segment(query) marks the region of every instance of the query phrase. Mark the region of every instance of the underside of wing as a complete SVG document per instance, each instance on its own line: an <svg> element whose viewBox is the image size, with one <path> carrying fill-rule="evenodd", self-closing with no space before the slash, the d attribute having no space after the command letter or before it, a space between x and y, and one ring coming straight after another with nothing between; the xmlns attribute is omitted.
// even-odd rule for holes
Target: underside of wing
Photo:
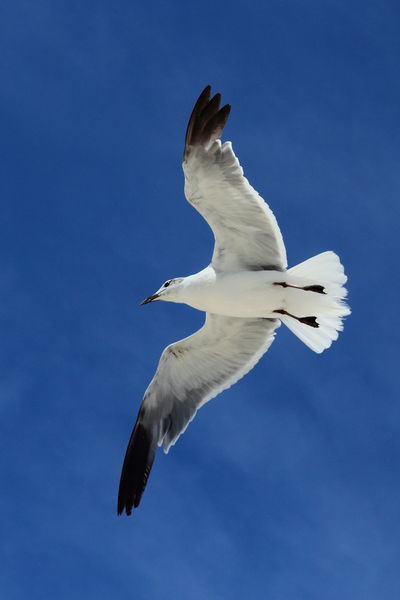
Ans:
<svg viewBox="0 0 400 600"><path fill-rule="evenodd" d="M157 445L162 445L166 453L194 417L198 409L208 401L232 385L252 369L266 351L274 339L274 331L281 323L274 319L244 319L207 314L205 325L197 333L167 347L162 354L156 373L146 392L127 450L121 476L118 504L118 514L126 510L129 515L133 507L138 506L154 459Z"/></svg>
<svg viewBox="0 0 400 600"><path fill-rule="evenodd" d="M186 135L183 166L185 177L185 194L188 200L204 217L214 233L215 245L212 261L214 268L218 270L258 270L267 269L284 270L287 266L286 252L281 233L274 215L269 207L244 176L242 167L234 153L230 142L221 143L220 137L230 112L230 105L219 108L220 94L210 98L211 89L208 85L201 94L190 117Z"/></svg>

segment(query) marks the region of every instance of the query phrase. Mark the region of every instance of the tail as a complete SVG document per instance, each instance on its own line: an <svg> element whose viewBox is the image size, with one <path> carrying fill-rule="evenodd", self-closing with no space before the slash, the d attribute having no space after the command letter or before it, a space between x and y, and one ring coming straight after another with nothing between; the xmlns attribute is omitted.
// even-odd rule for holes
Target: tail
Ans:
<svg viewBox="0 0 400 600"><path fill-rule="evenodd" d="M280 317L286 326L310 348L320 354L338 338L338 332L343 330L343 318L351 313L350 308L343 300L347 294L347 290L343 287L347 280L343 267L338 256L333 251L327 251L305 261L288 270L287 284L298 286L298 288L288 288L286 296L286 308L288 313L300 316L301 321L286 315Z"/></svg>
<svg viewBox="0 0 400 600"><path fill-rule="evenodd" d="M137 509L143 493L152 467L156 452L157 446L157 436L154 431L143 422L144 420L145 411L142 406L140 411L129 441L122 469L118 497L118 515L122 514L125 509L127 515L130 515L133 507Z"/></svg>

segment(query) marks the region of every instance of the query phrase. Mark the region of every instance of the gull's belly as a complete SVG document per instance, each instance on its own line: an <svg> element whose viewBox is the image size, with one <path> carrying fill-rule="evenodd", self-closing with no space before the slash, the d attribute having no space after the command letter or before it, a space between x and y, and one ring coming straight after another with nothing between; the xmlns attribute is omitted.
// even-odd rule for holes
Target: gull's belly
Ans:
<svg viewBox="0 0 400 600"><path fill-rule="evenodd" d="M273 271L257 271L255 272L242 272L237 274L219 275L216 280L195 293L197 297L190 302L191 306L207 312L237 317L276 317L273 311L284 308L285 289L273 283L285 281L285 273Z"/></svg>

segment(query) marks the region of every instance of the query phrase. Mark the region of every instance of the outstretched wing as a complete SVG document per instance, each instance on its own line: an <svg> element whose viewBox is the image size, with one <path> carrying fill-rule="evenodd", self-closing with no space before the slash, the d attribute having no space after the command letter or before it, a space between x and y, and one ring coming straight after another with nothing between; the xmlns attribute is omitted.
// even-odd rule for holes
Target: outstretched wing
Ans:
<svg viewBox="0 0 400 600"><path fill-rule="evenodd" d="M287 266L286 252L281 233L276 220L270 208L244 177L242 168L234 153L230 142L221 143L220 137L230 112L230 106L226 105L219 110L220 93L210 99L211 87L207 86L200 96L190 117L186 134L183 167L185 178L185 194L187 199L200 213L208 223L214 233L215 243L212 264L216 270L226 271L237 270L261 270L265 269L284 270Z"/></svg>
<svg viewBox="0 0 400 600"><path fill-rule="evenodd" d="M122 470L118 502L118 515L125 510L129 516L133 507L138 507L152 466L157 446L163 446L166 453L193 418L200 407L218 394L232 385L252 369L269 347L274 338L274 331L281 323L276 319L247 319L221 316L208 313L203 327L194 334L165 348L160 359L156 373L145 394L128 446Z"/></svg>

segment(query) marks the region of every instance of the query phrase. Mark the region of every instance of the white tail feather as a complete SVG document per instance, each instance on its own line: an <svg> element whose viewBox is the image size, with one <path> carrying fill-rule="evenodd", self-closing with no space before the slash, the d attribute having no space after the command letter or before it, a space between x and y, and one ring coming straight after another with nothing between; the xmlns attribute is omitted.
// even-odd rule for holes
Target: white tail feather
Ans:
<svg viewBox="0 0 400 600"><path fill-rule="evenodd" d="M311 258L299 264L288 270L287 283L296 286L318 285L323 286L325 294L291 288L287 288L286 301L286 311L299 317L315 316L318 324L317 329L286 315L281 317L282 322L313 351L320 353L331 345L332 341L338 339L338 332L343 330L343 318L351 313L350 309L343 300L347 294L347 290L343 287L347 280L343 267L338 256L333 251L327 251Z"/></svg>

